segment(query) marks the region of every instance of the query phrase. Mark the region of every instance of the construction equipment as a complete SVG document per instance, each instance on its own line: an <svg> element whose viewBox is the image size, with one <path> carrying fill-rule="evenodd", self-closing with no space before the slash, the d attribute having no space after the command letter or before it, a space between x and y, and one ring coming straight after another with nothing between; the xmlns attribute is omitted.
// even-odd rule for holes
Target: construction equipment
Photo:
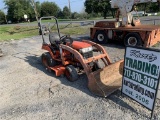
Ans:
<svg viewBox="0 0 160 120"><path fill-rule="evenodd" d="M51 31L53 30L49 28L49 44L46 42L45 37L42 30L42 37L43 41L42 48L48 52L42 54L42 62L47 69L50 70L54 71L56 76L59 76L63 74L67 77L68 80L73 82L74 81L78 79L79 73L86 73L86 74L88 78L88 87L90 91L96 95L106 97L116 90L121 87L122 80L123 64L123 60L121 60L115 63L111 63L111 61L107 53L104 48L100 45L90 41L85 40L79 41L75 41L70 37L66 35L62 36L60 34L57 20L55 17L51 16L52 17L44 17L40 18L40 24L41 28L42 28L41 23L42 19L52 19L55 21L56 29L56 33ZM101 66L99 65L105 65L103 66L99 67ZM52 28L54 27L49 27Z"/></svg>
<svg viewBox="0 0 160 120"><path fill-rule="evenodd" d="M119 15L121 12L122 18L122 25L126 26L127 25L131 24L133 20L133 15L132 17L131 11L133 10L133 6L140 3L156 2L159 2L156 0L111 0L111 8L118 8L119 10L117 14L118 19L117 17L118 21L119 19Z"/></svg>
<svg viewBox="0 0 160 120"><path fill-rule="evenodd" d="M153 2L157 2L157 0L111 0L111 7L114 8L119 8L116 15L116 20L114 21L100 21L95 23L94 27L90 28L90 38L98 43L103 44L107 43L110 40L123 40L125 46L129 45L132 46L139 46L148 47L152 46L158 42L160 41L160 25L142 25L139 19L135 20L136 19L133 19L131 12L134 7L134 5L140 3ZM119 16L120 12L122 15L122 21L119 20Z"/></svg>

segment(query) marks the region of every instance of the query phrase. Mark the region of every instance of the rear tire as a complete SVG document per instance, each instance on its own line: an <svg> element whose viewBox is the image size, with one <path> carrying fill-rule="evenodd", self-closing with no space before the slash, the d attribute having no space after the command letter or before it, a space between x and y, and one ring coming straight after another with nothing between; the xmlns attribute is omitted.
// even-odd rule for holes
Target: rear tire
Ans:
<svg viewBox="0 0 160 120"><path fill-rule="evenodd" d="M65 74L68 80L72 82L76 81L78 78L78 74L74 66L72 65L68 65L66 68Z"/></svg>
<svg viewBox="0 0 160 120"><path fill-rule="evenodd" d="M142 46L142 40L139 34L137 33L129 33L125 36L124 41L124 45L127 46Z"/></svg>
<svg viewBox="0 0 160 120"><path fill-rule="evenodd" d="M106 35L105 31L99 30L101 31L97 31L94 38L94 41L100 44L104 44L108 42L108 39Z"/></svg>
<svg viewBox="0 0 160 120"><path fill-rule="evenodd" d="M41 57L42 62L45 67L55 67L53 66L57 65L56 61L52 59L52 58L49 52L45 52L47 53L43 53Z"/></svg>

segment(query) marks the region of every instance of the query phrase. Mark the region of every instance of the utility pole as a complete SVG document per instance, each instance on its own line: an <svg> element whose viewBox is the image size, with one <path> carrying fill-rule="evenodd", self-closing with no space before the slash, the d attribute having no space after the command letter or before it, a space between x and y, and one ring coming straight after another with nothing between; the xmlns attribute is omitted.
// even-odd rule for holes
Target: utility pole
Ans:
<svg viewBox="0 0 160 120"><path fill-rule="evenodd" d="M72 26L72 24L71 11L70 0L68 0L69 6L70 16L71 24Z"/></svg>
<svg viewBox="0 0 160 120"><path fill-rule="evenodd" d="M68 0L69 4L69 10L71 14L70 2L70 0Z"/></svg>

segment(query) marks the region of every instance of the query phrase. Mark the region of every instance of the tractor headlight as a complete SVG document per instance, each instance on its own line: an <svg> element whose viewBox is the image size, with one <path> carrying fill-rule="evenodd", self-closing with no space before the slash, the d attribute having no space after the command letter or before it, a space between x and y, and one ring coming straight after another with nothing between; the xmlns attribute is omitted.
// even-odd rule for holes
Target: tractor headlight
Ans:
<svg viewBox="0 0 160 120"><path fill-rule="evenodd" d="M92 51L93 51L93 47L92 46L90 47L81 49L78 51L82 53L86 53Z"/></svg>

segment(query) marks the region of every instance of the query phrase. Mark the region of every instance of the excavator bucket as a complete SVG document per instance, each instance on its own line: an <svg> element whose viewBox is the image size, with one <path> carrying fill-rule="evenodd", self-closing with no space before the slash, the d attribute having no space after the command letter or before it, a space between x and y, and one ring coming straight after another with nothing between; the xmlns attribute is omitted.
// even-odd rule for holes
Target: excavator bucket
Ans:
<svg viewBox="0 0 160 120"><path fill-rule="evenodd" d="M102 69L100 69L97 71L90 73L88 76L89 81L88 82L88 87L92 93L93 92L96 95L106 97L121 87L122 83L123 66L124 63L123 60L121 60L117 62L109 65Z"/></svg>

